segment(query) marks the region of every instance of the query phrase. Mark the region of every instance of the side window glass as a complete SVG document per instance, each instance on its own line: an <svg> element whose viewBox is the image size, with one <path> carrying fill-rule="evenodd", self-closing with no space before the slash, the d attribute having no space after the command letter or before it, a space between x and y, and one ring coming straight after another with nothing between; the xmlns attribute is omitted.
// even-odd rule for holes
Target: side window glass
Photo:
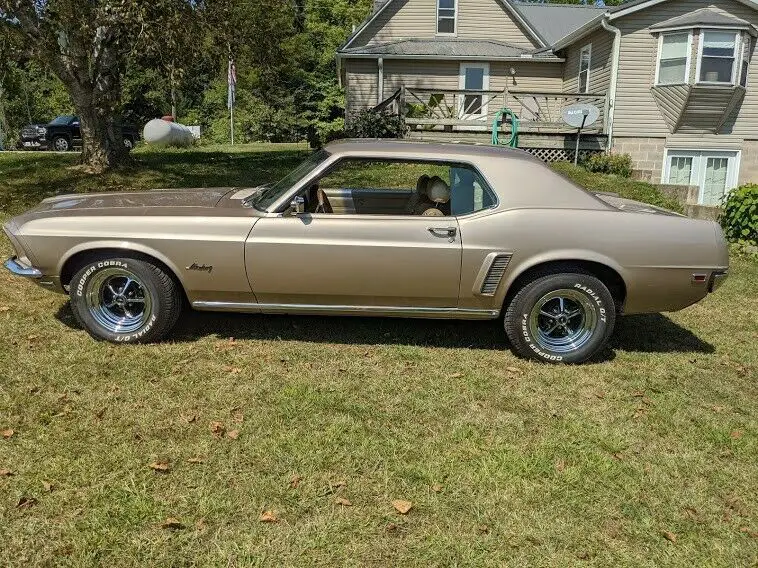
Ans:
<svg viewBox="0 0 758 568"><path fill-rule="evenodd" d="M309 188L305 197L308 210L315 213L378 215L447 216L466 214L492 206L495 202L494 197L476 170L467 165L448 162L346 159L341 161Z"/></svg>

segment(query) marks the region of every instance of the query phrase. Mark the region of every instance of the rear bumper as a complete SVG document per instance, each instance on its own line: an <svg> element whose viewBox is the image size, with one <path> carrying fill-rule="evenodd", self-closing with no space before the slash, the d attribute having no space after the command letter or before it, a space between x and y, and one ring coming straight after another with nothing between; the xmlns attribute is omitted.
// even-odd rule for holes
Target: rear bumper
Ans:
<svg viewBox="0 0 758 568"><path fill-rule="evenodd" d="M35 279L39 279L43 276L42 272L38 269L32 266L28 266L19 262L16 257L13 257L4 262L5 268L9 270L13 274L17 276Z"/></svg>
<svg viewBox="0 0 758 568"><path fill-rule="evenodd" d="M728 271L719 271L712 273L708 288L709 293L715 292L725 281L728 276Z"/></svg>

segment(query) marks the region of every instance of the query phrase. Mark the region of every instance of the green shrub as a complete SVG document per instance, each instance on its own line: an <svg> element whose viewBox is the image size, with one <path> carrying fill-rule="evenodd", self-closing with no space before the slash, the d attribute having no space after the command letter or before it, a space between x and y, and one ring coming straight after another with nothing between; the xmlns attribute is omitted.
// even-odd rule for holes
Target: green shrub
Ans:
<svg viewBox="0 0 758 568"><path fill-rule="evenodd" d="M351 117L349 123L346 133L348 137L359 138L399 138L403 137L407 129L404 119L397 115L384 111L377 111L369 109L361 112Z"/></svg>
<svg viewBox="0 0 758 568"><path fill-rule="evenodd" d="M726 194L722 199L723 212L720 217L720 221L727 239L733 242L744 241L753 245L758 245L758 184L746 184Z"/></svg>
<svg viewBox="0 0 758 568"><path fill-rule="evenodd" d="M583 166L590 172L598 173L611 174L626 178L631 177L632 171L632 160L630 155L626 154L598 153L592 155L583 162Z"/></svg>

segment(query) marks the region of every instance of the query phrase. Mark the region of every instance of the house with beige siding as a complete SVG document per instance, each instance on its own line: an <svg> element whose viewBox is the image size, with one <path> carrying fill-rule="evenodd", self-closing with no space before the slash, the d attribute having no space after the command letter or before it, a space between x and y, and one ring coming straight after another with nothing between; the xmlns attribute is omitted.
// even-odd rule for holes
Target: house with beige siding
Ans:
<svg viewBox="0 0 758 568"><path fill-rule="evenodd" d="M758 34L758 1L746 0L632 0L613 8L499 0L375 0L373 13L347 40L337 53L340 80L346 92L346 119L367 108L391 109L405 116L411 138L488 141L496 129L500 140L507 140L517 126L518 146L548 161L571 158L578 134L561 120L563 109L578 102L597 106L600 118L583 130L580 145L582 154L606 151L631 154L637 175L655 182L697 187L697 202L707 205L717 204L721 196L736 185L758 179L758 61L754 56Z"/></svg>

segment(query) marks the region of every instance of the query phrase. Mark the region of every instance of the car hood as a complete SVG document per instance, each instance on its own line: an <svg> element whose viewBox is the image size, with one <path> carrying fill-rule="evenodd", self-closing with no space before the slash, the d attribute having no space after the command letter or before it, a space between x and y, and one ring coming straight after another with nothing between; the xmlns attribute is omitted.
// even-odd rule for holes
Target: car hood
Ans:
<svg viewBox="0 0 758 568"><path fill-rule="evenodd" d="M659 207L638 201L622 198L616 194L598 192L594 194L604 202L619 210L632 213L642 213L671 216L682 216L681 214Z"/></svg>
<svg viewBox="0 0 758 568"><path fill-rule="evenodd" d="M60 211L69 211L99 209L115 209L166 208L177 207L212 208L218 205L224 196L234 189L232 188L199 188L195 189L178 189L115 193L79 194L70 194L57 196L45 199L31 211L38 213Z"/></svg>

